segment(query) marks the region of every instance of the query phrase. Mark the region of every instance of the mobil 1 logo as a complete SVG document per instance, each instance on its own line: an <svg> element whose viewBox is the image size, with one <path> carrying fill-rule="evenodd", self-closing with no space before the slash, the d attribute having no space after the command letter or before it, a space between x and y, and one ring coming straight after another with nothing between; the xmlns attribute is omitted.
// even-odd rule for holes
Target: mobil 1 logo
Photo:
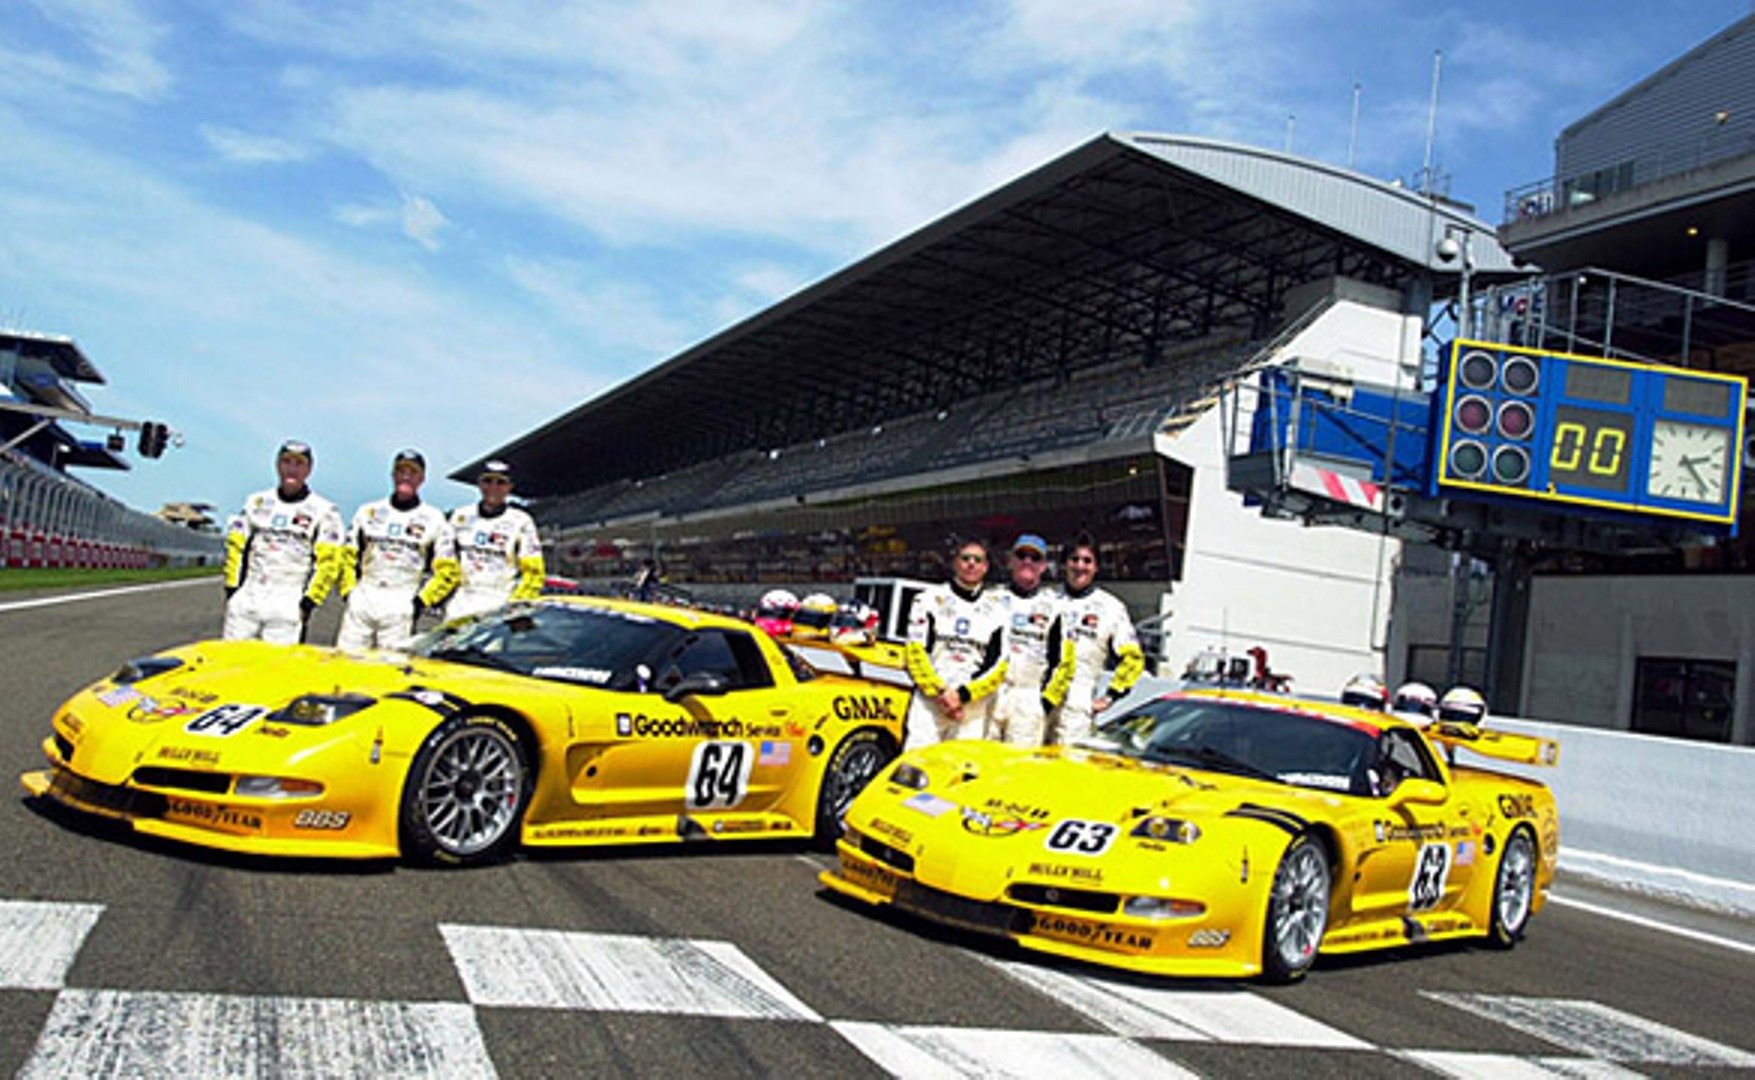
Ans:
<svg viewBox="0 0 1755 1080"><path fill-rule="evenodd" d="M692 809L731 808L739 804L747 793L753 758L749 743L738 741L703 741L696 746L693 753L686 788L686 805Z"/></svg>

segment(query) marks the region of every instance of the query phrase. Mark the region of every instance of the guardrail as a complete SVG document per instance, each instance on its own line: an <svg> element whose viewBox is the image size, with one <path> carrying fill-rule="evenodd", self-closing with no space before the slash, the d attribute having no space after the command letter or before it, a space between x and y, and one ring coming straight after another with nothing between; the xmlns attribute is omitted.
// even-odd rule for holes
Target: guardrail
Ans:
<svg viewBox="0 0 1755 1080"><path fill-rule="evenodd" d="M1561 817L1560 869L1607 885L1744 917L1755 917L1755 831L1747 823L1748 808L1755 804L1755 748L1729 746L1522 719L1492 717L1488 726L1558 740L1562 751L1556 768L1533 768L1476 758L1471 763L1545 782L1555 794ZM1178 688L1179 682L1162 678L1143 678L1127 701Z"/></svg>

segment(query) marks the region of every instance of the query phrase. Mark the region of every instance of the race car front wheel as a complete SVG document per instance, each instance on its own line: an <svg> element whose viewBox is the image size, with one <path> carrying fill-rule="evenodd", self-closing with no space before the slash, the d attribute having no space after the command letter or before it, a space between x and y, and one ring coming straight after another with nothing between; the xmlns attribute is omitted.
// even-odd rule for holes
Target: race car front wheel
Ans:
<svg viewBox="0 0 1755 1080"><path fill-rule="evenodd" d="M454 865L478 864L500 857L516 840L530 790L530 769L521 738L511 726L495 716L459 715L445 720L428 736L415 756L404 785L401 807L401 827L405 854L421 862Z"/></svg>
<svg viewBox="0 0 1755 1080"><path fill-rule="evenodd" d="M1296 838L1287 849L1276 872L1269 899L1263 939L1262 974L1266 981L1286 984L1301 979L1315 961L1326 927L1330 898L1331 876L1326 850L1318 839L1307 833Z"/></svg>
<svg viewBox="0 0 1755 1080"><path fill-rule="evenodd" d="M1527 829L1519 828L1508 837L1503 847L1497 870L1492 901L1488 942L1495 948L1510 949L1523 936L1532 908L1536 867L1535 845Z"/></svg>
<svg viewBox="0 0 1755 1080"><path fill-rule="evenodd" d="M899 753L894 742L885 732L867 728L854 731L837 745L825 767L817 804L814 839L821 848L832 848L842 831L842 821L852 800Z"/></svg>

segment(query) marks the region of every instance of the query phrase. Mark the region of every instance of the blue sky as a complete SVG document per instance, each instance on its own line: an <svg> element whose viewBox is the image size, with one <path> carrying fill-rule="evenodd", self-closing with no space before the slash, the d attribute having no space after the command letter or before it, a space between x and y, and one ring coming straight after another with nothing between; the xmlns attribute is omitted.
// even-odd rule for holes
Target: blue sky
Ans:
<svg viewBox="0 0 1755 1080"><path fill-rule="evenodd" d="M187 444L124 474L85 471L86 478L141 509L192 498L230 509L272 480L272 449L288 436L316 445L315 487L350 509L385 492L390 454L413 444L429 457L428 497L449 508L473 494L443 474L1108 128L1184 133L1285 148L1311 157L1345 163L1354 83L1363 85L1355 166L1381 178L1410 176L1422 163L1433 50L1444 50L1436 157L1459 197L1496 222L1504 189L1548 175L1557 130L1750 11L1748 0L1438 4L1248 0L1015 0L989 3L573 2L535 0L174 3L149 0L10 0L0 26L0 324L73 337L110 380L87 393L97 413L167 420Z"/></svg>

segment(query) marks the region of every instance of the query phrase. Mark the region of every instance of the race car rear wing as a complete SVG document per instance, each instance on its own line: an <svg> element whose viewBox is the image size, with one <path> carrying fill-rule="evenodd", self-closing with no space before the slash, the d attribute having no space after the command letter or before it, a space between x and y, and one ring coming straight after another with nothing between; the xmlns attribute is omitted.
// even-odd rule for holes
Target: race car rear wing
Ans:
<svg viewBox="0 0 1755 1080"><path fill-rule="evenodd" d="M779 639L782 645L790 648L818 671L830 674L842 674L900 686L912 686L901 647L887 642L859 645L821 640L802 641L792 638Z"/></svg>
<svg viewBox="0 0 1755 1080"><path fill-rule="evenodd" d="M1520 764L1550 767L1558 765L1559 743L1553 739L1487 729L1477 725L1438 720L1423 729L1431 741L1443 746L1453 755L1458 747L1483 756Z"/></svg>

